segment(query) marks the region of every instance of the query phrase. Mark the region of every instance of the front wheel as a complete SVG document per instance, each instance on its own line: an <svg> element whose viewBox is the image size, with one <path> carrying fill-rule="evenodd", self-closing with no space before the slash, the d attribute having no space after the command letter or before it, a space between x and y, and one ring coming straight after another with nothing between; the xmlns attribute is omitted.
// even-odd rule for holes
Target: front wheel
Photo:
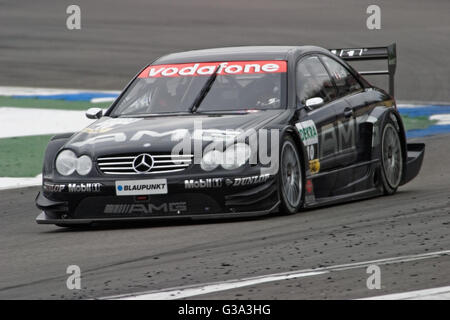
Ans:
<svg viewBox="0 0 450 320"><path fill-rule="evenodd" d="M302 163L295 142L291 137L287 136L283 141L280 154L279 183L281 205L281 212L287 214L292 214L297 212L301 207L303 203L303 178Z"/></svg>
<svg viewBox="0 0 450 320"><path fill-rule="evenodd" d="M403 159L402 148L399 133L393 121L390 119L385 122L382 130L381 145L381 174L384 193L388 195L395 193L401 181L403 169Z"/></svg>

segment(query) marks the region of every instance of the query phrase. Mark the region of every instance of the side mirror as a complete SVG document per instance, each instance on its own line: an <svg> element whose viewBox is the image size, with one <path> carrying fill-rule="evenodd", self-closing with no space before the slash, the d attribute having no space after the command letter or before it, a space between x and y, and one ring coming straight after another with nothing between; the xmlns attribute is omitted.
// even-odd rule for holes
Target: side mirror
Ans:
<svg viewBox="0 0 450 320"><path fill-rule="evenodd" d="M324 100L320 97L312 97L314 98L307 99L305 103L306 108L310 110L312 110L321 106L324 104Z"/></svg>
<svg viewBox="0 0 450 320"><path fill-rule="evenodd" d="M86 112L85 114L88 119L100 119L103 115L103 110L101 108L97 108L96 107L92 108L89 108Z"/></svg>

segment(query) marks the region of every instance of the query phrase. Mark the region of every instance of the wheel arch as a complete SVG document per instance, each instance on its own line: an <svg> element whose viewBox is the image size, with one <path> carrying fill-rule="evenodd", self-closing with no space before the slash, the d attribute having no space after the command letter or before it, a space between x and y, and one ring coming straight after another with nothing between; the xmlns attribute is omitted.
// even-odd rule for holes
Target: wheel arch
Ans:
<svg viewBox="0 0 450 320"><path fill-rule="evenodd" d="M282 140L285 135L289 135L293 138L297 148L301 157L302 164L303 168L303 173L305 176L307 166L306 164L308 159L306 150L302 141L299 134L298 130L293 126L287 126L282 129L280 136L280 145L282 141Z"/></svg>
<svg viewBox="0 0 450 320"><path fill-rule="evenodd" d="M58 135L52 137L47 145L44 155L43 168L43 175L47 174L51 174L53 171L53 164L55 160L56 155L59 151L70 138L73 134L73 133L64 134Z"/></svg>
<svg viewBox="0 0 450 320"><path fill-rule="evenodd" d="M399 132L399 136L401 144L402 152L402 156L404 165L402 171L402 177L406 174L407 168L407 146L406 133L401 116L397 110L391 107L381 106L374 108L370 114L366 123L372 124L372 159L376 159L375 158L381 146L382 132L381 132L383 125L389 117L394 123L396 127Z"/></svg>

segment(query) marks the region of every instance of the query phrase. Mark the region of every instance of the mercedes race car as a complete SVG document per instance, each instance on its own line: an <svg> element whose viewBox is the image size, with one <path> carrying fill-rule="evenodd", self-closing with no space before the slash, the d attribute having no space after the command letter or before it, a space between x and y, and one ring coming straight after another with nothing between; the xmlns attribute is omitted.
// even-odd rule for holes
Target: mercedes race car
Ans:
<svg viewBox="0 0 450 320"><path fill-rule="evenodd" d="M77 226L105 221L122 221L170 218L209 218L244 217L274 213L292 214L307 208L395 193L398 188L413 179L421 169L425 144L407 143L404 128L393 96L396 55L395 44L387 47L365 48L328 49L312 46L285 46L222 48L175 53L163 56L141 70L107 110L92 108L87 111L86 117L97 120L80 132L58 135L51 139L45 153L42 189L36 199L36 205L42 212L37 218L37 223L64 226ZM357 72L347 61L387 59L387 70ZM389 75L389 93L370 84L362 75Z"/></svg>

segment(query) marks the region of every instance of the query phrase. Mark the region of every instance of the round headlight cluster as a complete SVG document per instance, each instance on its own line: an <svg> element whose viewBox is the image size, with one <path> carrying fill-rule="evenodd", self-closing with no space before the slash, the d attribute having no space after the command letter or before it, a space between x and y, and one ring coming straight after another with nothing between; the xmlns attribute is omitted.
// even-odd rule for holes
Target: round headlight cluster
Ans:
<svg viewBox="0 0 450 320"><path fill-rule="evenodd" d="M251 149L247 144L243 143L238 143L228 147L225 152L221 152L217 150L213 150L206 153L203 157L201 163L201 168L206 171L211 171L215 169L221 165L224 169L231 170L235 169L245 164L249 160L251 153Z"/></svg>
<svg viewBox="0 0 450 320"><path fill-rule="evenodd" d="M77 157L73 151L69 150L65 150L60 152L56 159L56 169L58 173L64 176L68 176L72 174L76 171L79 175L87 175L91 171L92 167L92 161L90 157L86 155L80 156L82 157Z"/></svg>

